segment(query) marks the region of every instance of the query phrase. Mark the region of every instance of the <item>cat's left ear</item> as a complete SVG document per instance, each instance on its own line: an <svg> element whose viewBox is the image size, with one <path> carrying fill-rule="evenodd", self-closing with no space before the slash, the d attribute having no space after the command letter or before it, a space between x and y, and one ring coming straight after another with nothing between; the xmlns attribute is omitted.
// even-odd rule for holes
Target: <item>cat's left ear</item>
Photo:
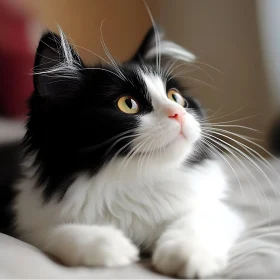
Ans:
<svg viewBox="0 0 280 280"><path fill-rule="evenodd" d="M192 53L182 47L171 41L164 39L164 34L159 26L155 26L150 29L146 35L140 47L136 53L132 60L135 61L156 61L159 56L161 59L165 58L169 60L179 60L187 62L193 62L196 58Z"/></svg>
<svg viewBox="0 0 280 280"><path fill-rule="evenodd" d="M43 98L46 99L58 100L67 96L79 93L80 88L83 81L83 72L84 66L78 54L70 44L61 29L59 27L59 35L49 32L45 33L40 40L36 55L33 76L35 92Z"/></svg>

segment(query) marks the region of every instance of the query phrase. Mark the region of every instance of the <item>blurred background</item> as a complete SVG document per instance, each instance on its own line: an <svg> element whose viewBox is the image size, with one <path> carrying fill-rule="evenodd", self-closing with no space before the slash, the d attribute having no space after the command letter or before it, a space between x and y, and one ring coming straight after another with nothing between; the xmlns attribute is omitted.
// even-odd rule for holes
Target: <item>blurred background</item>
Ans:
<svg viewBox="0 0 280 280"><path fill-rule="evenodd" d="M269 136L272 130L277 132L276 128L280 106L280 19L280 0L213 0L209 1L199 0L151 0L147 2L155 19L164 29L167 37L193 52L199 58L190 71L180 72L184 77L185 82L190 88L190 94L198 98L207 111L208 115L213 117L213 122L231 121L227 125L243 125L259 130L261 134L242 128L228 126L228 130L259 139L257 143L269 149ZM147 11L142 0L0 0L0 138L19 137L23 132L21 127L26 111L25 101L32 92L32 68L37 43L43 30L47 28L56 31L58 23L76 45L84 62L91 63L98 61L93 52L106 58L100 42L100 27L102 20L106 18L103 27L103 36L112 55L119 61L124 61L133 55L151 24Z"/></svg>

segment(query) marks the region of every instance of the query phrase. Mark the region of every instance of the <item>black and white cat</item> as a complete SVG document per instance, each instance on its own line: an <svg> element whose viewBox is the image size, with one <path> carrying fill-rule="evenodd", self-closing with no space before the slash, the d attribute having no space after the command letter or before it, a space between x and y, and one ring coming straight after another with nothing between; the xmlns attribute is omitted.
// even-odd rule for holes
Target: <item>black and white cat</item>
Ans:
<svg viewBox="0 0 280 280"><path fill-rule="evenodd" d="M243 228L243 224L239 217L222 202L227 188L227 180L218 162L203 145L202 123L204 116L200 106L188 94L186 90L171 73L177 59L192 63L196 57L173 42L158 39L151 29L134 58L124 64L118 64L109 56L112 63L93 67L86 67L61 31L59 36L49 33L42 36L38 49L35 63L34 82L35 90L29 102L30 109L24 141L25 156L22 176L13 187L14 193L10 206L13 234L22 240L34 245L60 259L64 264L72 266L122 266L138 261L139 251L151 252L153 265L160 272L181 277L208 277L220 274L228 262L228 252ZM160 67L167 60L169 66Z"/></svg>

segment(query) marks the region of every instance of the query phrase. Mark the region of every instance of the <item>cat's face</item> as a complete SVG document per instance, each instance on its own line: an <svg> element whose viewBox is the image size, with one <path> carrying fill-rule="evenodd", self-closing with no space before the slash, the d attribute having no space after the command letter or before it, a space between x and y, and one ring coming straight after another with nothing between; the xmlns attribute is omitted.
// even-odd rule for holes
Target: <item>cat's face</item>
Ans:
<svg viewBox="0 0 280 280"><path fill-rule="evenodd" d="M138 78L141 82L145 93L147 103L149 104L149 111L138 116L138 124L136 130L136 136L132 141L131 149L137 153L143 153L149 156L154 157L158 160L168 164L172 161L178 162L182 162L193 149L193 145L200 138L199 109L191 106L189 102L191 99L187 97L187 93L185 89L181 87L177 80L167 76L158 74L155 69L138 69ZM139 101L139 112L141 112L141 104Z"/></svg>
<svg viewBox="0 0 280 280"><path fill-rule="evenodd" d="M200 107L192 98L188 97L187 90L181 86L178 80L170 75L172 68L168 69L160 66L153 42L153 33L150 32L133 60L118 66L112 65L89 67L84 66L61 32L60 37L49 33L43 36L39 45L36 58L34 79L35 91L30 101L30 116L27 124L26 145L31 152L37 152L37 163L40 167L42 173L57 174L68 174L86 170L96 172L106 163L117 157L148 157L151 161L156 159L159 164L182 163L194 149L195 143L200 137L200 121L202 117L202 112ZM161 56L172 60L181 59L189 61L193 59L192 55L174 43L167 41L161 41Z"/></svg>

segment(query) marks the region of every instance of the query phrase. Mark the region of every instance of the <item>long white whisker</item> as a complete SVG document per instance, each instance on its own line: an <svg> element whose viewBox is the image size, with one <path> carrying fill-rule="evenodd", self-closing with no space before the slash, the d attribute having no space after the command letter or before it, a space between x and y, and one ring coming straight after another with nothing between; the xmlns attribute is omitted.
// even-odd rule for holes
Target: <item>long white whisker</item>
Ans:
<svg viewBox="0 0 280 280"><path fill-rule="evenodd" d="M221 156L223 160L225 160L229 167L230 167L236 178L240 187L240 189L244 198L245 201L247 201L247 199L245 195L245 193L239 178L236 173L234 169L230 163L225 157L223 154L223 151L216 145L205 139L204 139L200 141L202 141L202 142L208 146L209 149L210 147L212 151L216 153L214 154ZM243 173L250 185L250 182L246 176L244 172L238 164L236 164L237 166ZM219 153L215 150L216 149L221 152ZM206 138L205 135L204 137ZM215 149L214 148L212 147L215 147Z"/></svg>
<svg viewBox="0 0 280 280"><path fill-rule="evenodd" d="M140 134L142 135L135 133L137 134L129 135L131 136L126 136L120 139L119 139L116 141L107 149L106 154L110 153L115 146L121 141L125 139L138 136L138 138L144 137L146 135Z"/></svg>
<svg viewBox="0 0 280 280"><path fill-rule="evenodd" d="M194 61L195 64L199 64L207 66L210 68L211 68L217 71L222 74L224 74L222 71L215 67L209 64L199 61Z"/></svg>
<svg viewBox="0 0 280 280"><path fill-rule="evenodd" d="M220 116L215 118L211 117L213 118L209 117L208 120L209 121L211 120L212 121L216 119L219 119L227 117L235 114L241 111L247 107L247 105L244 106L233 112L229 113L225 115Z"/></svg>
<svg viewBox="0 0 280 280"><path fill-rule="evenodd" d="M233 151L229 148L222 145L221 147L227 150L234 158L235 159L233 159L236 165L245 177L249 184L252 190L253 191L257 201L257 203L262 214L263 217L264 215L264 213L262 208L261 208L258 196L251 182L244 171L237 162L239 162L245 169L253 180L260 188L262 193L266 199L266 201L269 209L270 207L269 203L268 205L268 200L264 191L260 184L257 180L253 174L249 169L241 160L237 155L235 155ZM223 152L217 145L218 144L217 141L213 141L210 136L210 139L211 141L216 143L216 146L215 144L209 142L209 144L211 144L217 149L221 152L219 153L222 154ZM239 178L238 177L235 172L235 176L237 177L238 182L240 182ZM228 158L230 159L229 155Z"/></svg>
<svg viewBox="0 0 280 280"><path fill-rule="evenodd" d="M208 121L215 117L219 116L220 112L221 114L222 107L220 107L220 108L207 117L207 121ZM201 122L203 123L206 121Z"/></svg>
<svg viewBox="0 0 280 280"><path fill-rule="evenodd" d="M258 160L263 164L266 163L266 166L269 167L274 174L275 175L279 177L280 176L278 173L268 161L256 151L250 147L233 138L218 132L216 131L219 131L224 132L224 130L218 129L210 129L209 131L211 130L211 132L224 137L236 143L242 147L252 156ZM263 150L267 154L273 158L276 159L273 155L264 148L256 143L244 137L234 133L227 131L225 131L225 132L235 136L236 136L254 145Z"/></svg>
<svg viewBox="0 0 280 280"><path fill-rule="evenodd" d="M74 46L79 48L85 50L94 55L107 64L112 67L114 66L111 64L106 60L99 55L92 51L79 45L75 44Z"/></svg>
<svg viewBox="0 0 280 280"><path fill-rule="evenodd" d="M205 131L205 129L213 131L218 131L222 132L226 134L232 135L245 140L251 140L258 141L258 139L257 138L249 137L249 136L237 133L224 129L222 129L214 127L209 128L209 126L203 126L202 124L202 127Z"/></svg>
<svg viewBox="0 0 280 280"><path fill-rule="evenodd" d="M161 75L161 70L160 72L161 64L161 45L160 47L161 42L160 41L160 37L159 32L154 19L150 10L146 2L144 1L145 6L147 10L152 23L155 35L156 45L157 58L156 65L158 73L159 74Z"/></svg>
<svg viewBox="0 0 280 280"><path fill-rule="evenodd" d="M221 125L213 123L202 123L208 125L211 127L229 127L236 128L240 128L252 131L259 133L262 133L259 130L251 128L246 126L238 125Z"/></svg>
<svg viewBox="0 0 280 280"><path fill-rule="evenodd" d="M166 78L173 72L174 68L172 67L178 62L177 58L176 60L173 61L175 62L172 62L168 69L163 71L165 74L165 78Z"/></svg>
<svg viewBox="0 0 280 280"><path fill-rule="evenodd" d="M103 22L104 24L105 19L101 22L100 31L100 40L105 53L111 62L115 69L119 75L124 81L128 81L128 80L120 69L118 65L113 58L108 49L105 43L102 32Z"/></svg>
<svg viewBox="0 0 280 280"><path fill-rule="evenodd" d="M147 142L150 139L145 139L144 137L144 140L143 140L134 147L132 149L124 158L122 162L119 167L120 173L121 175L122 173L122 171L126 169L126 167L128 164L132 159L139 151ZM141 158L141 153L140 156Z"/></svg>
<svg viewBox="0 0 280 280"><path fill-rule="evenodd" d="M109 143L119 138L119 137L134 131L134 129L130 129L130 130L125 131L116 135L113 137L109 139L104 141L104 142L91 146L81 148L81 150L90 151L92 149L100 148L101 147L108 144Z"/></svg>
<svg viewBox="0 0 280 280"><path fill-rule="evenodd" d="M148 154L146 153L142 153L140 156L138 163L139 169L139 173L138 171L139 176L143 176L144 175L145 169L143 167L143 165L146 158L146 162L150 153L151 153L150 148L151 147L153 143L153 139L148 139L150 143L149 144L147 148ZM142 172L142 168L144 171L144 172Z"/></svg>
<svg viewBox="0 0 280 280"><path fill-rule="evenodd" d="M255 117L259 115L259 113L258 113L256 114L255 114L251 116L246 117L233 120L228 121L224 121L216 123L213 124L225 124L234 123L240 121L249 119Z"/></svg>
<svg viewBox="0 0 280 280"><path fill-rule="evenodd" d="M193 77L188 76L184 76L176 75L176 74L170 78L174 78L179 77L187 79L192 80L203 85L205 85L209 87L218 91L220 91L220 89L210 84L200 80Z"/></svg>
<svg viewBox="0 0 280 280"><path fill-rule="evenodd" d="M214 80L205 70L200 67L196 65L194 64L196 63L189 64L183 63L178 66L186 66L184 67L190 66L195 68L196 69L197 69L201 71L206 75L207 75L207 76L214 84ZM176 68L177 68L176 66L173 70Z"/></svg>
<svg viewBox="0 0 280 280"><path fill-rule="evenodd" d="M236 151L245 159L247 159L250 164L259 170L264 177L265 177L275 194L278 200L280 200L279 197L279 192L278 194L277 190L271 181L263 170L248 156L243 152L237 148L223 140L213 135L210 136L215 139L216 139L221 142L230 147Z"/></svg>
<svg viewBox="0 0 280 280"><path fill-rule="evenodd" d="M204 134L204 137L208 139L212 142L216 143L215 147L217 148L216 144L220 146L229 152L244 168L248 173L250 176L259 187L266 200L266 202L268 209L270 217L270 222L271 220L271 210L268 199L262 187L251 171L249 169L239 158L230 147L227 146L212 138L212 135L208 135L210 136ZM260 211L261 210L263 216L264 214L262 208L260 207L259 200L255 191L251 183L248 179L246 175L245 176L244 171L242 171L242 172L249 183L257 199L259 206ZM245 160L247 160L246 157Z"/></svg>

